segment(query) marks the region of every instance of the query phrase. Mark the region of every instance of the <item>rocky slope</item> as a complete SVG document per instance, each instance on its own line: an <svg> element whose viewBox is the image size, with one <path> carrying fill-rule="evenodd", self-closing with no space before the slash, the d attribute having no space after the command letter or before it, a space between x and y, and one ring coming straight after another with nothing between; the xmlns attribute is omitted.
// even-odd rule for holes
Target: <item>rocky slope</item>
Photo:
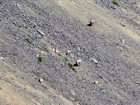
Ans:
<svg viewBox="0 0 140 105"><path fill-rule="evenodd" d="M0 105L139 105L140 101L140 0L70 0L0 0ZM82 59L80 66L74 66L75 60ZM91 20L94 20L93 26L87 26Z"/></svg>

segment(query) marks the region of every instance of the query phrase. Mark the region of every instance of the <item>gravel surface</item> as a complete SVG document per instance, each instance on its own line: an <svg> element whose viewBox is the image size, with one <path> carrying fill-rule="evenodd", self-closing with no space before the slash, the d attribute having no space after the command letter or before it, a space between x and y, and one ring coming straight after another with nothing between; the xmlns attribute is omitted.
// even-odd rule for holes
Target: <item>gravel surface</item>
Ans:
<svg viewBox="0 0 140 105"><path fill-rule="evenodd" d="M37 86L38 90L42 91L49 96L51 101L42 101L40 97L34 96L35 92L27 92L28 94L24 93L26 97L25 101L30 97L39 102L41 104L27 104L32 105L140 105L140 0L114 0L116 4L111 1L113 0L0 0L0 52L1 62L5 62L15 68L10 71L22 78L25 83L29 83L32 87ZM57 92L56 96L49 95L53 93L46 92L48 87ZM86 25L93 19L95 19L95 23L92 27ZM37 77L42 79L42 81L47 85L39 85ZM74 66L76 60L82 60L79 66ZM12 81L13 88L18 89L18 87ZM62 102L63 100L58 96L60 95L68 101ZM17 105L15 104L9 103L9 105ZM0 85L1 89L4 85ZM69 49L71 51L67 53ZM0 72L2 72L2 68Z"/></svg>

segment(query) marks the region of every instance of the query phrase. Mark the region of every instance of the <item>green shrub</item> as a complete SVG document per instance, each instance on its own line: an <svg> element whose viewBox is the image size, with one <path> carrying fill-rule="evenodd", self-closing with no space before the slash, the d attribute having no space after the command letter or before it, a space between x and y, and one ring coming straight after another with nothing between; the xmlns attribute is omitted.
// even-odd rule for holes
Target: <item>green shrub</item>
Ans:
<svg viewBox="0 0 140 105"><path fill-rule="evenodd" d="M68 58L64 57L65 61L68 61Z"/></svg>
<svg viewBox="0 0 140 105"><path fill-rule="evenodd" d="M62 56L59 52L58 55L58 56Z"/></svg>
<svg viewBox="0 0 140 105"><path fill-rule="evenodd" d="M33 39L29 38L24 39L30 44L32 44L32 40Z"/></svg>
<svg viewBox="0 0 140 105"><path fill-rule="evenodd" d="M76 74L77 72L77 71L73 64L69 63L68 62L68 67L74 71Z"/></svg>
<svg viewBox="0 0 140 105"><path fill-rule="evenodd" d="M36 58L38 58L38 63L42 63L43 61L43 57L40 56Z"/></svg>
<svg viewBox="0 0 140 105"><path fill-rule="evenodd" d="M48 48L44 48L45 52L49 52Z"/></svg>
<svg viewBox="0 0 140 105"><path fill-rule="evenodd" d="M115 5L119 6L118 2L116 0L112 0L112 3Z"/></svg>

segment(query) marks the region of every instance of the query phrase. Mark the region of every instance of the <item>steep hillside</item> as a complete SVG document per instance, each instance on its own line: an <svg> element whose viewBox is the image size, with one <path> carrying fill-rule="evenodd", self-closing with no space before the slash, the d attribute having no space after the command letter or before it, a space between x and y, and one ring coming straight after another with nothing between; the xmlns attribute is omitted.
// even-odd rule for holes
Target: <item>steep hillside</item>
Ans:
<svg viewBox="0 0 140 105"><path fill-rule="evenodd" d="M0 0L0 105L139 105L140 101L140 0L63 0ZM87 25L91 22L90 21L94 21L91 27ZM79 63L76 64L76 60L81 61L79 66Z"/></svg>

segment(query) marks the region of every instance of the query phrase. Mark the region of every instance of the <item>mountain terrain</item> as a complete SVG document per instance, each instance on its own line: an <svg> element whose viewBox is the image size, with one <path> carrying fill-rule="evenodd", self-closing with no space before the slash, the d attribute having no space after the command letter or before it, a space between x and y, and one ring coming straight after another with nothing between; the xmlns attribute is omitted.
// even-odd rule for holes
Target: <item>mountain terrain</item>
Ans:
<svg viewBox="0 0 140 105"><path fill-rule="evenodd" d="M0 105L140 105L140 0L0 0Z"/></svg>

